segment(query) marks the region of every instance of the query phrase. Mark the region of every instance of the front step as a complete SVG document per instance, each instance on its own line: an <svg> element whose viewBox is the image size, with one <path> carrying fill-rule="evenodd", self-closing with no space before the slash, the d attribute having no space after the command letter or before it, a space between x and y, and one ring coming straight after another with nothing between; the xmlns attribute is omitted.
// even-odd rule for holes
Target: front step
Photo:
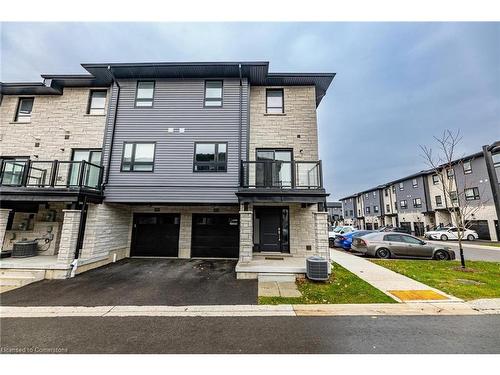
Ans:
<svg viewBox="0 0 500 375"><path fill-rule="evenodd" d="M0 273L0 293L19 288L24 286L44 279L45 277L45 270L33 270L11 269L2 269Z"/></svg>

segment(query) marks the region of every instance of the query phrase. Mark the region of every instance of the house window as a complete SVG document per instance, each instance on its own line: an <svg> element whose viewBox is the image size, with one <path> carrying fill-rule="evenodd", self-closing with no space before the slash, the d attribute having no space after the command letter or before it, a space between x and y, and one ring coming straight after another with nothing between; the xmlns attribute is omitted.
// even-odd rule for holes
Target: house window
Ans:
<svg viewBox="0 0 500 375"><path fill-rule="evenodd" d="M418 182L416 178L412 180L412 184L413 188L417 188L418 186Z"/></svg>
<svg viewBox="0 0 500 375"><path fill-rule="evenodd" d="M442 205L442 197L440 195L436 195L438 196L435 196L435 202L437 207L441 207Z"/></svg>
<svg viewBox="0 0 500 375"><path fill-rule="evenodd" d="M223 99L223 81L219 80L211 80L209 81L205 81L205 94L204 103L205 107L222 107Z"/></svg>
<svg viewBox="0 0 500 375"><path fill-rule="evenodd" d="M452 168L448 169L447 170L447 176L450 180L451 179L454 177L454 172Z"/></svg>
<svg viewBox="0 0 500 375"><path fill-rule="evenodd" d="M277 114L284 113L283 96L283 89L266 89L266 112L270 114Z"/></svg>
<svg viewBox="0 0 500 375"><path fill-rule="evenodd" d="M107 90L91 90L89 97L89 102L87 110L87 114L96 115L105 115L105 107Z"/></svg>
<svg viewBox="0 0 500 375"><path fill-rule="evenodd" d="M392 185L392 192L395 193L396 192L395 185Z"/></svg>
<svg viewBox="0 0 500 375"><path fill-rule="evenodd" d="M348 211L350 212L350 216L353 216L353 210Z"/></svg>
<svg viewBox="0 0 500 375"><path fill-rule="evenodd" d="M365 209L367 214L371 213L370 212L370 207L366 207Z"/></svg>
<svg viewBox="0 0 500 375"><path fill-rule="evenodd" d="M374 190L373 195L374 199L376 196L376 192Z"/></svg>
<svg viewBox="0 0 500 375"><path fill-rule="evenodd" d="M463 164L463 166L464 174L468 174L472 173L472 169L471 162L469 159L469 161L465 161Z"/></svg>
<svg viewBox="0 0 500 375"><path fill-rule="evenodd" d="M373 211L374 213L378 213L379 211L379 207L376 205L375 204Z"/></svg>
<svg viewBox="0 0 500 375"><path fill-rule="evenodd" d="M397 210L398 206L397 208L397 202L394 202L394 208L396 212Z"/></svg>
<svg viewBox="0 0 500 375"><path fill-rule="evenodd" d="M385 197L389 197L388 196L389 189L385 189L384 192Z"/></svg>
<svg viewBox="0 0 500 375"><path fill-rule="evenodd" d="M451 202L453 203L457 203L458 201L458 195L456 191L450 191L449 195L450 197Z"/></svg>
<svg viewBox="0 0 500 375"><path fill-rule="evenodd" d="M194 165L193 170L196 172L225 172L227 169L227 143L195 143L195 150Z"/></svg>
<svg viewBox="0 0 500 375"><path fill-rule="evenodd" d="M404 184L405 183L401 182L399 184L399 190L404 190Z"/></svg>
<svg viewBox="0 0 500 375"><path fill-rule="evenodd" d="M473 188L469 188L465 189L464 194L465 192L465 200L469 201L472 200L476 200L480 199L478 187L473 187Z"/></svg>
<svg viewBox="0 0 500 375"><path fill-rule="evenodd" d="M400 203L400 208L402 209L406 209L407 207L407 201L405 200L401 200Z"/></svg>
<svg viewBox="0 0 500 375"><path fill-rule="evenodd" d="M435 175L432 175L432 179L433 185L435 185L439 184L439 176L437 174L433 174Z"/></svg>
<svg viewBox="0 0 500 375"><path fill-rule="evenodd" d="M346 218L348 215L348 211L346 209L345 214Z"/></svg>
<svg viewBox="0 0 500 375"><path fill-rule="evenodd" d="M390 205L388 204L386 204L386 211L389 212L390 212Z"/></svg>
<svg viewBox="0 0 500 375"><path fill-rule="evenodd" d="M152 172L154 168L155 143L124 143L124 148L121 167L121 171L134 172Z"/></svg>
<svg viewBox="0 0 500 375"><path fill-rule="evenodd" d="M155 86L155 81L138 81L137 86L135 102L135 107L152 107L153 105L154 94Z"/></svg>
<svg viewBox="0 0 500 375"><path fill-rule="evenodd" d="M27 123L31 121L31 116L34 100L34 98L19 98L19 100L15 118L14 121L18 122Z"/></svg>
<svg viewBox="0 0 500 375"><path fill-rule="evenodd" d="M369 196L369 195L367 192L365 195L365 199L367 200Z"/></svg>
<svg viewBox="0 0 500 375"><path fill-rule="evenodd" d="M422 203L421 198L414 198L413 201L413 206L416 208L420 208L422 207Z"/></svg>

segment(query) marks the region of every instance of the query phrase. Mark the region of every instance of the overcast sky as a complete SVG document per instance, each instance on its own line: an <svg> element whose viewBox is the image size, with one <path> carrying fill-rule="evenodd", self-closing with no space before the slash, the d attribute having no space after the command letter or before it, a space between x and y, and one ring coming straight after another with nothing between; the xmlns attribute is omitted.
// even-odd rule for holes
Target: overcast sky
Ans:
<svg viewBox="0 0 500 375"><path fill-rule="evenodd" d="M460 129L464 137L459 150L460 154L478 152L481 146L500 139L500 23L233 23L204 24L168 23L157 24L99 23L44 23L28 24L2 23L1 40L1 80L5 82L20 81L39 81L42 73L84 73L79 63L108 62L186 61L270 61L270 72L333 72L338 73L318 110L320 153L323 164L325 184L332 200L426 168L418 148L419 144L432 145L432 135L438 135L445 129Z"/></svg>

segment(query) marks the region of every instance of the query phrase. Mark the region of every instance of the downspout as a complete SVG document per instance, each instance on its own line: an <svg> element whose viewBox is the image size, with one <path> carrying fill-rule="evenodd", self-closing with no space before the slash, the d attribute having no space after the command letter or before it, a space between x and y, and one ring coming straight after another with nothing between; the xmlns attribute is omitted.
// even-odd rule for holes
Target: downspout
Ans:
<svg viewBox="0 0 500 375"><path fill-rule="evenodd" d="M109 179L110 169L112 154L114 143L115 136L115 132L117 117L118 107L120 95L121 87L113 73L110 66L108 66L108 70L111 75L113 79L113 84L117 84L117 89L116 102L113 116L113 120L111 132L111 137L109 150L106 171L105 180L103 184L104 189L108 183Z"/></svg>
<svg viewBox="0 0 500 375"><path fill-rule="evenodd" d="M86 222L88 206L87 201L87 196L85 195L83 200L82 211L81 209L80 220L78 230L78 234L77 238L75 251L74 255L74 259L70 266L70 277L74 277L76 273L78 266L80 252L81 248L82 250L84 237ZM84 162L81 167L84 168Z"/></svg>
<svg viewBox="0 0 500 375"><path fill-rule="evenodd" d="M242 157L241 153L242 145L242 94L242 68L241 64L238 64L239 74L239 137L238 152L238 156L239 174L238 172L239 180L239 184L240 186L243 171L242 170Z"/></svg>

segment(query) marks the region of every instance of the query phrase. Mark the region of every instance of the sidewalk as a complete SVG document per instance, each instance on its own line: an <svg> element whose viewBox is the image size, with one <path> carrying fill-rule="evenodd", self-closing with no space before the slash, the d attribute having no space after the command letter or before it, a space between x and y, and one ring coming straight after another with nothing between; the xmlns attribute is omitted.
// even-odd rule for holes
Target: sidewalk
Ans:
<svg viewBox="0 0 500 375"><path fill-rule="evenodd" d="M485 245L481 245L473 242L468 241L464 241L463 243L463 247L466 248L480 249L495 250L500 251L500 247L496 246ZM430 240L426 240L424 239L426 242L438 245L444 245L456 248L458 248L458 242L456 241L446 241Z"/></svg>
<svg viewBox="0 0 500 375"><path fill-rule="evenodd" d="M460 302L462 300L410 278L373 263L364 258L341 251L337 250L331 250L331 259L357 276L389 296L399 302L434 302L438 301L443 302Z"/></svg>

